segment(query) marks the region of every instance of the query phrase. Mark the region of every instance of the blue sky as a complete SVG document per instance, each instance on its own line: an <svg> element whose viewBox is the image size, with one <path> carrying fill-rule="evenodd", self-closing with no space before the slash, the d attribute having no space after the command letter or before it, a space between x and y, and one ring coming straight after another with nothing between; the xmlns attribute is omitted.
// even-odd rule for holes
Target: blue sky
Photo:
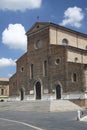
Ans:
<svg viewBox="0 0 87 130"><path fill-rule="evenodd" d="M15 73L16 71L16 66L15 61L26 52L26 44L27 46L25 32L27 32L32 25L36 22L37 22L37 16L39 16L39 21L45 22L49 22L49 21L66 27L83 33L87 34L87 0L0 0L0 78L4 78L9 77Z"/></svg>

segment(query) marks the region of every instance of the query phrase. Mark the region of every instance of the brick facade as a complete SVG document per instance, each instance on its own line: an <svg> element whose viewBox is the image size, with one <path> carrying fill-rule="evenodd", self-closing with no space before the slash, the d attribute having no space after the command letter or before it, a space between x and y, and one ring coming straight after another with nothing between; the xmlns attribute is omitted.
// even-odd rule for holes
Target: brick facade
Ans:
<svg viewBox="0 0 87 130"><path fill-rule="evenodd" d="M50 97L54 99L58 98L64 99L68 99L72 98L73 99L72 95L77 98L81 98L80 94L83 94L83 98L87 97L86 93L87 89L87 60L86 62L87 56L87 50L85 50L87 45L87 35L68 29L52 23L48 23L40 22L39 23L35 23L30 30L26 33L27 37L27 52L21 57L17 60L17 69L16 74L11 77L10 80L10 96L18 96L22 95L22 100L26 96L27 96L29 100L32 96L34 100L35 99L44 99L45 97L49 98ZM63 43L63 41L67 42L68 43Z"/></svg>

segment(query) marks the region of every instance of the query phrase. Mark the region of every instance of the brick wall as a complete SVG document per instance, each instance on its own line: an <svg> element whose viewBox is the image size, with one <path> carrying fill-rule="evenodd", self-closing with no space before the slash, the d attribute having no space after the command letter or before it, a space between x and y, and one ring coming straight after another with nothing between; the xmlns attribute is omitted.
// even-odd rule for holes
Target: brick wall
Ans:
<svg viewBox="0 0 87 130"><path fill-rule="evenodd" d="M50 93L53 92L53 91L59 83L62 89L62 93L68 93L83 92L86 90L85 81L84 64L80 63L69 61L69 58L73 59L73 52L72 54L68 51L72 51L78 54L76 54L81 61L81 56L79 56L79 53L84 53L84 56L86 56L86 51L82 50L86 46L86 42L87 38L84 37L84 39L82 36L76 33L72 33L72 31L67 31L53 27L47 27L43 29L38 29L36 32L36 26L35 29L33 27L33 32L30 30L32 33L27 33L27 51L23 56L18 59L17 64L17 71L15 75L10 78L10 95L19 95L19 92L21 88L24 88L25 90L25 95L27 95L31 92L29 91L35 90L35 85L36 81L40 81L41 82L42 92L43 94L45 89L47 91ZM68 40L68 46L63 46L61 43L63 38L69 39ZM47 75L44 75L44 61L48 62L47 63ZM32 64L33 66L33 78L30 77L31 73L30 68ZM37 48L36 45L36 44L39 39L41 42L41 46L38 46L41 48ZM74 83L72 80L72 76L75 72L76 76L76 80ZM84 47L83 45L81 46L83 43L84 41ZM74 46L73 48L71 47L70 49L70 46ZM81 40L81 44L80 44L80 38ZM83 59L85 60L86 57ZM34 93L33 93L34 95L36 94Z"/></svg>

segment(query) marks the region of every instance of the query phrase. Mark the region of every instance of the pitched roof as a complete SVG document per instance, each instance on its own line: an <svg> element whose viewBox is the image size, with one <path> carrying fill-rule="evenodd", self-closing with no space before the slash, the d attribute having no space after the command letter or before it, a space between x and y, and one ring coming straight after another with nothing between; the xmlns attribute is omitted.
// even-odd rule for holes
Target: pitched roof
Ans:
<svg viewBox="0 0 87 130"><path fill-rule="evenodd" d="M38 31L47 27L50 27L51 26L56 28L59 29L72 33L74 33L74 34L82 36L87 38L87 34L86 34L73 30L59 25L51 22L37 22L29 29L30 30L26 32L26 35L29 35Z"/></svg>

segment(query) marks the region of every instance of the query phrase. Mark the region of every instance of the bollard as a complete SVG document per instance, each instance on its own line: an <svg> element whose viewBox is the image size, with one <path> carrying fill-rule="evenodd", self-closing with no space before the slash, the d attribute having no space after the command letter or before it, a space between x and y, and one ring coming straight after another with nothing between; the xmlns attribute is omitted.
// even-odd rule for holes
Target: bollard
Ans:
<svg viewBox="0 0 87 130"><path fill-rule="evenodd" d="M78 112L77 120L80 121L81 114L80 110L76 111Z"/></svg>

